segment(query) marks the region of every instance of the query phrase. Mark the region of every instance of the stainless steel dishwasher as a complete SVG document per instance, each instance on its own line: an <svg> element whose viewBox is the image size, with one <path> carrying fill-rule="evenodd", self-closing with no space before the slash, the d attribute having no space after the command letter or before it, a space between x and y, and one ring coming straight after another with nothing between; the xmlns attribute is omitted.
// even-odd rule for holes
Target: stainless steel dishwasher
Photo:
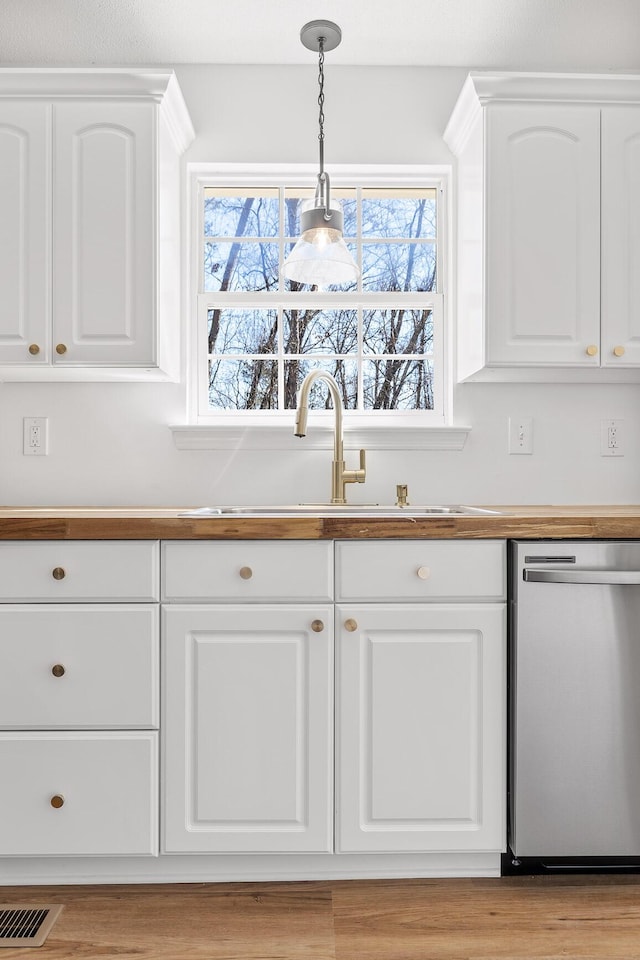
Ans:
<svg viewBox="0 0 640 960"><path fill-rule="evenodd" d="M535 858L561 867L564 860L603 866L608 859L614 865L634 859L640 866L640 541L520 541L510 544L511 603L509 765L509 845L514 865L522 858Z"/></svg>

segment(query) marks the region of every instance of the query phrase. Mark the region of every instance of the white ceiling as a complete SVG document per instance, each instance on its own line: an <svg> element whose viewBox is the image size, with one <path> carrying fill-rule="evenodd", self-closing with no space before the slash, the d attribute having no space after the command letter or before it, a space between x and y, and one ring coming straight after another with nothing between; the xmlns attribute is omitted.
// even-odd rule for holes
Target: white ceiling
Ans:
<svg viewBox="0 0 640 960"><path fill-rule="evenodd" d="M564 71L640 71L640 0L269 0L0 0L0 65L170 65L183 63L306 64L313 55L299 41L299 28L310 19L330 19L341 25L344 42L328 55L335 64L382 65L444 65L478 69Z"/></svg>

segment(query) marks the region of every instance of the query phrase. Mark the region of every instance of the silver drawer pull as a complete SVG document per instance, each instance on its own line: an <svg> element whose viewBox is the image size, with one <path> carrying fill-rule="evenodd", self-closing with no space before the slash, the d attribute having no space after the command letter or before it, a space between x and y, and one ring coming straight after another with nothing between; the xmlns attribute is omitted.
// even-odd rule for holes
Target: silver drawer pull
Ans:
<svg viewBox="0 0 640 960"><path fill-rule="evenodd" d="M57 581L64 579L66 575L66 571L61 567L55 567L52 571L52 575L54 579L59 580Z"/></svg>
<svg viewBox="0 0 640 960"><path fill-rule="evenodd" d="M430 578L431 574L430 568L426 566L420 566L416 572L417 576L422 580L426 580Z"/></svg>
<svg viewBox="0 0 640 960"><path fill-rule="evenodd" d="M248 580L252 578L253 574L252 567L244 566L240 568L239 573L240 577L245 580Z"/></svg>
<svg viewBox="0 0 640 960"><path fill-rule="evenodd" d="M65 667L61 664L55 664L51 670L52 675L57 678L62 678L65 674Z"/></svg>
<svg viewBox="0 0 640 960"><path fill-rule="evenodd" d="M611 570L601 569L590 570L586 569L566 570L536 570L524 569L523 574L523 581L528 582L590 584L629 585L640 585L640 571Z"/></svg>

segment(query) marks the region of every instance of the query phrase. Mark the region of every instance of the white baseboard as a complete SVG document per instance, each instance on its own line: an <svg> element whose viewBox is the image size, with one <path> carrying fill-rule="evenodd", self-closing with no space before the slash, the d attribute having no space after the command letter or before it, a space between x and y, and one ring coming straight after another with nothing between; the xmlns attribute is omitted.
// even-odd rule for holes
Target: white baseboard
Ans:
<svg viewBox="0 0 640 960"><path fill-rule="evenodd" d="M445 853L401 855L379 854L340 855L330 854L268 855L246 855L242 854L173 856L168 855L150 858L0 858L0 885L148 883L309 881L314 880L429 878L456 877L495 877L500 875L500 852L490 853Z"/></svg>

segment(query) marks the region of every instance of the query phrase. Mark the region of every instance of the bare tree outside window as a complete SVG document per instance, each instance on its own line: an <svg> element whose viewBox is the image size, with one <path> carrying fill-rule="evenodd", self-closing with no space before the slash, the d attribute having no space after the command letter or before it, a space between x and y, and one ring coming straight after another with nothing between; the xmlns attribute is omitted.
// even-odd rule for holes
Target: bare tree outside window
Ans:
<svg viewBox="0 0 640 960"><path fill-rule="evenodd" d="M293 188L271 187L248 189L210 187L204 193L203 293L207 295L208 396L210 411L293 410L303 377L314 368L326 370L336 377L346 410L422 411L434 409L434 295L437 291L437 189L404 189L360 187L340 190L345 220L344 237L362 269L359 283L323 290L280 279L280 265L297 240L302 194ZM330 407L328 392L320 387L311 391L311 407Z"/></svg>

